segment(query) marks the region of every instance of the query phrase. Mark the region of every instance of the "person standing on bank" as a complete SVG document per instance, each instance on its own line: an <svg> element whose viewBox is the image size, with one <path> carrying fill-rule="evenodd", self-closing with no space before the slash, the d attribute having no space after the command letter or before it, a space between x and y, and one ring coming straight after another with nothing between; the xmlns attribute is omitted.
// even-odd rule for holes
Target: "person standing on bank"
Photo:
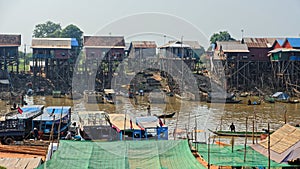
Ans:
<svg viewBox="0 0 300 169"><path fill-rule="evenodd" d="M235 125L232 123L231 122L230 128L231 132L235 132Z"/></svg>

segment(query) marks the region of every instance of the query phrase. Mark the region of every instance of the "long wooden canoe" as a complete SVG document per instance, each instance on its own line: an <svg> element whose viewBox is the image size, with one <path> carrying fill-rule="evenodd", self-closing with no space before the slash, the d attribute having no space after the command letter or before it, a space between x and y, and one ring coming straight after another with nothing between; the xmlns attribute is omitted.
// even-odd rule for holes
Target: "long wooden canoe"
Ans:
<svg viewBox="0 0 300 169"><path fill-rule="evenodd" d="M241 137L252 137L253 134L255 138L256 137L260 137L263 134L267 134L264 132L256 132L252 133L251 131L247 132L239 131L235 132L227 131L214 131L210 129L207 129L211 132L219 136L226 136Z"/></svg>
<svg viewBox="0 0 300 169"><path fill-rule="evenodd" d="M167 114L157 115L158 118L172 118L175 114L177 112L172 112L174 113Z"/></svg>

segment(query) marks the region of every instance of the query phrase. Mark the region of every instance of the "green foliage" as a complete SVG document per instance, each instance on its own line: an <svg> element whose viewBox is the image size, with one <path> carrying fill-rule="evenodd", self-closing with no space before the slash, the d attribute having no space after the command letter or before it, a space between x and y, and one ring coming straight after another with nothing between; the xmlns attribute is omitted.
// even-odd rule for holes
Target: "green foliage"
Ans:
<svg viewBox="0 0 300 169"><path fill-rule="evenodd" d="M226 31L220 31L219 33L215 33L211 36L210 41L212 44L217 42L218 41L229 41L234 40L236 39L232 38L230 34Z"/></svg>
<svg viewBox="0 0 300 169"><path fill-rule="evenodd" d="M50 21L48 21L45 23L36 25L34 30L33 33L33 37L40 38L50 37L54 36L55 33L57 33L57 31L61 31L61 27L60 24L57 24Z"/></svg>
<svg viewBox="0 0 300 169"><path fill-rule="evenodd" d="M50 21L48 21L45 23L36 25L34 30L33 33L33 37L40 38L48 38L46 37L53 38L76 38L79 44L79 46L82 46L82 38L83 32L75 25L71 24L67 26L63 29L61 28L60 24L57 24Z"/></svg>
<svg viewBox="0 0 300 169"><path fill-rule="evenodd" d="M82 46L82 38L83 32L76 26L72 24L69 25L62 30L61 33L60 37L67 38L76 38L79 44L79 46Z"/></svg>

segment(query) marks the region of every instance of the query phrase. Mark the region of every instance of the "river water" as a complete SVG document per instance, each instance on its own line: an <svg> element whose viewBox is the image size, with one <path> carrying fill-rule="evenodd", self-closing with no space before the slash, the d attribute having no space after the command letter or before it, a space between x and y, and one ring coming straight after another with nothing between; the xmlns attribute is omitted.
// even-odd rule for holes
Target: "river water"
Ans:
<svg viewBox="0 0 300 169"><path fill-rule="evenodd" d="M41 104L47 106L72 106L73 111L75 116L72 116L76 119L76 112L82 110L102 110L109 113L125 113L132 117L143 116L147 116L147 107L150 103L151 109L151 115L155 114L159 115L165 113L177 112L173 118L169 119L164 119L165 124L169 126L169 139L174 139L174 129L191 131L195 129L204 131L197 133L197 141L207 141L208 136L213 135L207 129L217 130L215 129L229 130L229 125L233 122L236 127L236 131L246 131L246 118L248 118L248 131L252 131L254 123L255 130L260 131L267 128L268 122L270 125L270 129L275 130L285 124L285 118L288 124L295 125L300 123L300 104L278 103L263 103L260 105L247 105L247 100L250 98L239 98L244 100L239 104L232 104L210 103L195 101L187 101L179 100L174 97L168 97L165 103L154 104L148 102L147 96L137 96L136 100L121 96L117 96L116 100L117 100L116 104L89 104L85 103L84 99L72 100L65 97L63 98L54 98L51 96L33 96L24 98L30 104ZM1 111L2 114L9 111L10 105L7 105L5 101L0 101ZM221 138L225 143L230 141L226 138ZM237 144L245 142L242 140L236 140ZM180 136L180 132L176 137Z"/></svg>

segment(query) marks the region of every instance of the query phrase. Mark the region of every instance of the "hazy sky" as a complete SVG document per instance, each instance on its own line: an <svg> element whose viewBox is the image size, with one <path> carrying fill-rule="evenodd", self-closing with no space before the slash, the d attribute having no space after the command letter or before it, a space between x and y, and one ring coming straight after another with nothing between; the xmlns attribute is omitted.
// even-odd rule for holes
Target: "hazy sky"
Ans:
<svg viewBox="0 0 300 169"><path fill-rule="evenodd" d="M0 0L0 33L16 33L22 35L22 44L30 45L33 30L35 25L50 20L64 27L71 23L76 25L83 31L85 35L109 35L124 35L127 41L139 39L148 40L157 40L159 45L171 39L179 39L182 37L187 40L197 40L207 49L210 36L215 32L226 30L236 39L240 39L242 35L241 30L244 29L244 36L259 37L292 37L299 36L300 32L300 0L294 0L220 0L153 0L149 1L137 0L67 0L53 0L49 1L35 0L16 0L8 1Z"/></svg>

